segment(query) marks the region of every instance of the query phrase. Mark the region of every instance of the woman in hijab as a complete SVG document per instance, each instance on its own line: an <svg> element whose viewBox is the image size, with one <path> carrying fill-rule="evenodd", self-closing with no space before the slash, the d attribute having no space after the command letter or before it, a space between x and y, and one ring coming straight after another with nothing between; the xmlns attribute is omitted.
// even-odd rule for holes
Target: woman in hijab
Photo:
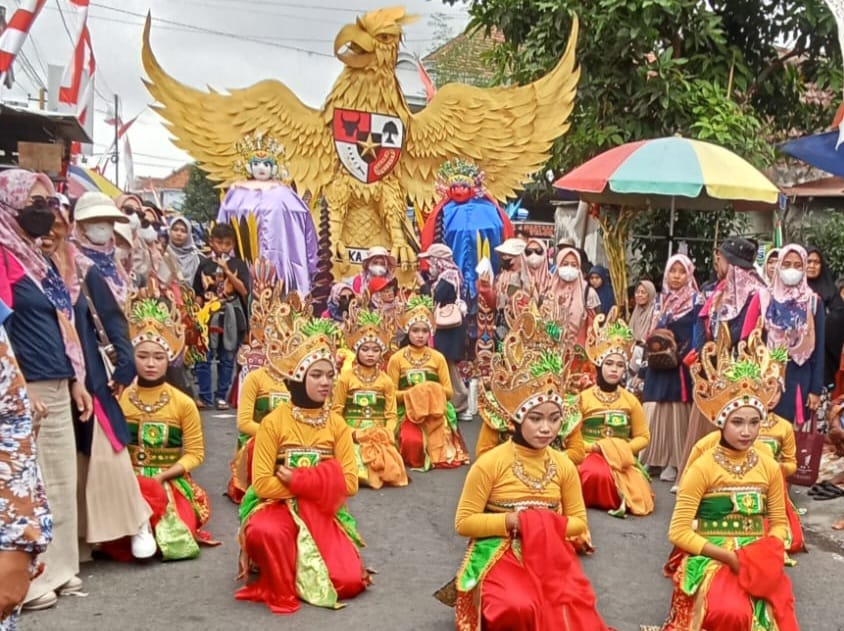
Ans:
<svg viewBox="0 0 844 631"><path fill-rule="evenodd" d="M610 276L609 271L606 267L599 265L594 265L590 271L588 278L590 284L597 293L600 301L600 305L602 313L609 313L609 311L616 303L612 282Z"/></svg>
<svg viewBox="0 0 844 631"><path fill-rule="evenodd" d="M774 279L776 267L780 254L779 248L773 248L768 251L765 257L763 266L760 271L766 283L770 287Z"/></svg>
<svg viewBox="0 0 844 631"><path fill-rule="evenodd" d="M331 289L327 304L327 308L321 317L325 319L331 319L340 323L344 322L348 311L351 300L356 296L351 284L344 282L336 282Z"/></svg>
<svg viewBox="0 0 844 631"><path fill-rule="evenodd" d="M529 239L526 244L523 255L524 259L523 267L529 280L529 285L525 288L538 304L541 304L543 298L551 286L553 279L549 270L549 262L546 248L542 242L534 239Z"/></svg>
<svg viewBox="0 0 844 631"><path fill-rule="evenodd" d="M688 367L682 360L691 351L695 326L700 308L697 298L699 291L694 275L694 265L686 255L676 254L668 259L664 274L659 305L654 314L652 322L654 329L667 329L671 331L677 344L678 366L669 369L654 362L645 369L643 398L645 411L650 423L651 441L643 456L643 461L647 466L660 469L660 480L674 482L682 465L692 406L691 374Z"/></svg>
<svg viewBox="0 0 844 631"><path fill-rule="evenodd" d="M85 389L85 365L81 345L73 323L73 304L69 291L56 267L40 250L40 242L52 229L58 204L52 182L44 175L18 169L10 169L0 173L0 299L15 310L6 322L6 328L25 379L33 408L41 417L37 438L38 459L53 515L54 539L40 560L45 564L45 571L31 583L24 606L33 610L52 607L57 601L57 592L68 593L80 590L76 492L77 487L76 452L74 444L72 402L82 420L90 419L93 409L91 397Z"/></svg>
<svg viewBox="0 0 844 631"><path fill-rule="evenodd" d="M587 331L601 305L597 292L587 283L582 274L580 257L576 249L568 247L559 250L556 260L556 273L550 288L549 295L553 302L552 309L555 319L566 324L568 341L570 345L576 344L582 347L585 345Z"/></svg>
<svg viewBox="0 0 844 631"><path fill-rule="evenodd" d="M800 245L791 244L782 248L771 289L760 292L760 309L763 317L768 348L773 349L787 349L788 361L785 373L785 389L780 401L774 409L774 413L790 421L802 424L819 405L821 391L824 384L825 312L820 298L810 287L806 277L808 255Z"/></svg>
<svg viewBox="0 0 844 631"><path fill-rule="evenodd" d="M200 263L200 255L194 243L191 222L186 218L180 215L174 215L169 221L169 243L167 247L167 253L177 262L182 279L190 286L193 286L194 279Z"/></svg>
<svg viewBox="0 0 844 631"><path fill-rule="evenodd" d="M630 327L637 344L644 344L652 327L654 314L656 303L656 289L653 283L648 280L641 280L634 293L634 303L635 305L630 318Z"/></svg>
<svg viewBox="0 0 844 631"><path fill-rule="evenodd" d="M819 249L813 245L806 248L807 258L807 265L805 269L806 276L809 288L817 294L823 301L825 308L828 308L831 301L837 292L835 285L835 277Z"/></svg>

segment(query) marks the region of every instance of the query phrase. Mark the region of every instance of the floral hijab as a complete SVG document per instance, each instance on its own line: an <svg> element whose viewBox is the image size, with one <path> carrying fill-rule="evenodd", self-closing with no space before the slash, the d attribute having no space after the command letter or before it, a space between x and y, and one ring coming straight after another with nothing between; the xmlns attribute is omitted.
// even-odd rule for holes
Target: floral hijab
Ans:
<svg viewBox="0 0 844 631"><path fill-rule="evenodd" d="M799 365L803 365L813 354L815 347L815 332L813 324L814 310L820 301L816 294L809 286L805 273L808 255L804 248L794 243L780 249L780 255L772 281L770 292L763 292L762 306L768 345L770 349L781 348L787 349L789 358ZM785 258L790 253L797 253L802 261L804 273L800 283L794 286L786 286L780 277L780 271Z"/></svg>
<svg viewBox="0 0 844 631"><path fill-rule="evenodd" d="M662 284L662 290L659 309L656 315L657 322L656 326L663 326L669 322L678 320L695 308L696 295L700 292L694 276L695 266L687 256L682 254L675 254L668 259L664 272ZM671 269L678 262L685 268L687 275L686 285L677 290L669 290L669 274Z"/></svg>

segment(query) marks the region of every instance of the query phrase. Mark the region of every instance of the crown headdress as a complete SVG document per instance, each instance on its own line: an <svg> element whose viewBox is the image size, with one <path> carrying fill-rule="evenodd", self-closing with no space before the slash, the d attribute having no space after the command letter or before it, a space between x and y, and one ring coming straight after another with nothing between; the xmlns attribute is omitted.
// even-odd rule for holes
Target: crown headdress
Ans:
<svg viewBox="0 0 844 631"><path fill-rule="evenodd" d="M284 378L299 382L303 381L306 373L312 364L320 360L327 360L334 364L339 333L339 329L333 321L319 318L310 318L300 315L295 317L291 330L278 331L268 340L267 357L268 364ZM267 333L272 332L272 327L267 327Z"/></svg>
<svg viewBox="0 0 844 631"><path fill-rule="evenodd" d="M426 323L432 331L435 324L433 313L434 305L432 300L429 296L419 295L413 295L407 301L402 312L397 318L398 324L404 332L408 332L413 325L419 323Z"/></svg>
<svg viewBox="0 0 844 631"><path fill-rule="evenodd" d="M762 329L758 326L745 341L740 342L734 354L731 350L729 328L724 323L716 340L705 344L696 363L691 366L691 373L694 384L694 401L707 419L719 428L723 427L729 414L741 407L748 406L756 408L764 418L767 414L770 404L780 391L780 376L784 373L781 353L770 351L762 340Z"/></svg>
<svg viewBox="0 0 844 631"><path fill-rule="evenodd" d="M266 347L266 327L271 324L271 317L278 312L286 313L293 310L291 302L298 304L299 300L298 294L294 292L287 298L283 298L284 280L277 280L275 267L265 259L260 258L251 266L252 278L252 299L250 309L250 315L248 341L239 348L238 355L238 363L251 369L254 365L250 366L256 358L263 358ZM286 328L292 329L292 319L287 323Z"/></svg>
<svg viewBox="0 0 844 631"><path fill-rule="evenodd" d="M476 188L478 193L483 192L485 176L483 171L476 165L470 161L459 158L455 158L442 164L437 172L436 179L436 189L438 196L445 196L449 187L455 184L464 184L468 186Z"/></svg>
<svg viewBox="0 0 844 631"><path fill-rule="evenodd" d="M582 419L577 397L567 393L569 366L568 356L564 348L563 335L554 333L555 326L542 320L535 310L525 310L503 341L502 351L493 358L488 391L481 393L482 411L493 415L490 421L501 423L501 416L506 416L510 422L521 423L531 408L548 401L556 403L562 408L563 422L560 433L563 437L572 431Z"/></svg>
<svg viewBox="0 0 844 631"><path fill-rule="evenodd" d="M635 340L631 330L625 321L619 317L618 307L613 306L608 315L600 314L595 316L592 326L587 332L586 353L594 365L600 366L606 357L612 354L621 354L629 362Z"/></svg>
<svg viewBox="0 0 844 631"><path fill-rule="evenodd" d="M149 341L157 344L167 351L169 361L175 360L183 351L185 344L185 330L181 315L174 298L167 292L162 292L155 283L151 282L149 286L141 288L134 292L127 301L126 312L130 336L133 346Z"/></svg>
<svg viewBox="0 0 844 631"><path fill-rule="evenodd" d="M381 348L382 352L388 350L392 335L385 325L382 315L378 312L362 309L357 299L350 303L347 315L343 325L347 346L356 353L361 345L367 342L373 342Z"/></svg>
<svg viewBox="0 0 844 631"><path fill-rule="evenodd" d="M235 171L244 176L249 176L248 165L254 160L271 160L279 167L279 179L286 180L290 178L282 161L285 154L285 149L283 145L271 137L260 132L256 132L245 136L234 144L234 148L237 156L233 165Z"/></svg>

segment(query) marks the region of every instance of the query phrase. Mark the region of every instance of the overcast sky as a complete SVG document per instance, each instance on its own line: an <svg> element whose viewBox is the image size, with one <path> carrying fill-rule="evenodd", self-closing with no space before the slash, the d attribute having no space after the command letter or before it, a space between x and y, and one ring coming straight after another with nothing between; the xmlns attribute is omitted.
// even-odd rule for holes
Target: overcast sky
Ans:
<svg viewBox="0 0 844 631"><path fill-rule="evenodd" d="M123 119L130 119L152 102L141 82L143 72L140 58L143 18L147 11L153 12L152 47L164 69L181 82L197 87L240 88L270 77L286 83L307 105L320 106L342 68L333 55L333 41L339 29L367 10L395 4L389 0L148 0L92 0L89 15L89 27L97 63L95 110L95 159L105 150L114 133L102 122L109 116L114 93L121 97ZM164 175L190 159L171 144L157 114L147 109L129 133L135 158L135 175ZM59 3L68 17L67 0L48 0L23 49L34 70L46 83L46 64L66 65L73 47L60 18ZM436 0L406 0L400 4L422 19L406 28L406 50L423 55L434 48L435 14L443 15L454 36L463 29L468 19L464 6L447 6ZM37 95L37 83L16 64L17 87L2 94L4 99L19 99ZM11 16L20 0L0 0Z"/></svg>

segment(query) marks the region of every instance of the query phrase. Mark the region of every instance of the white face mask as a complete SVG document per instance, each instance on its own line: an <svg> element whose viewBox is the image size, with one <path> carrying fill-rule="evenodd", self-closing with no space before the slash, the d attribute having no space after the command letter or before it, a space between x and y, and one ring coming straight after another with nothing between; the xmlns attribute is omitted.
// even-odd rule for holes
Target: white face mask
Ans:
<svg viewBox="0 0 844 631"><path fill-rule="evenodd" d="M791 287L798 285L802 280L805 273L801 270L790 268L780 269L779 276L784 285Z"/></svg>
<svg viewBox="0 0 844 631"><path fill-rule="evenodd" d="M541 266L544 261L544 256L541 254L534 254L526 255L526 260L528 264L531 268L537 268Z"/></svg>
<svg viewBox="0 0 844 631"><path fill-rule="evenodd" d="M131 248L124 246L116 246L115 251L115 259L122 262L127 260L131 255Z"/></svg>
<svg viewBox="0 0 844 631"><path fill-rule="evenodd" d="M579 275L579 271L577 268L568 266L563 266L558 268L558 274L564 282L572 282L576 280Z"/></svg>
<svg viewBox="0 0 844 631"><path fill-rule="evenodd" d="M114 232L114 227L112 222L92 222L84 224L84 228L85 234L89 241L96 245L105 245L113 238Z"/></svg>
<svg viewBox="0 0 844 631"><path fill-rule="evenodd" d="M384 265L372 265L368 268L371 274L375 276L385 276L387 273L387 269Z"/></svg>
<svg viewBox="0 0 844 631"><path fill-rule="evenodd" d="M134 213L128 215L129 223L131 227L133 232L137 232L141 225L139 217Z"/></svg>
<svg viewBox="0 0 844 631"><path fill-rule="evenodd" d="M138 233L142 240L147 243L154 243L157 239L157 231L151 226L147 226L149 227L139 229Z"/></svg>

